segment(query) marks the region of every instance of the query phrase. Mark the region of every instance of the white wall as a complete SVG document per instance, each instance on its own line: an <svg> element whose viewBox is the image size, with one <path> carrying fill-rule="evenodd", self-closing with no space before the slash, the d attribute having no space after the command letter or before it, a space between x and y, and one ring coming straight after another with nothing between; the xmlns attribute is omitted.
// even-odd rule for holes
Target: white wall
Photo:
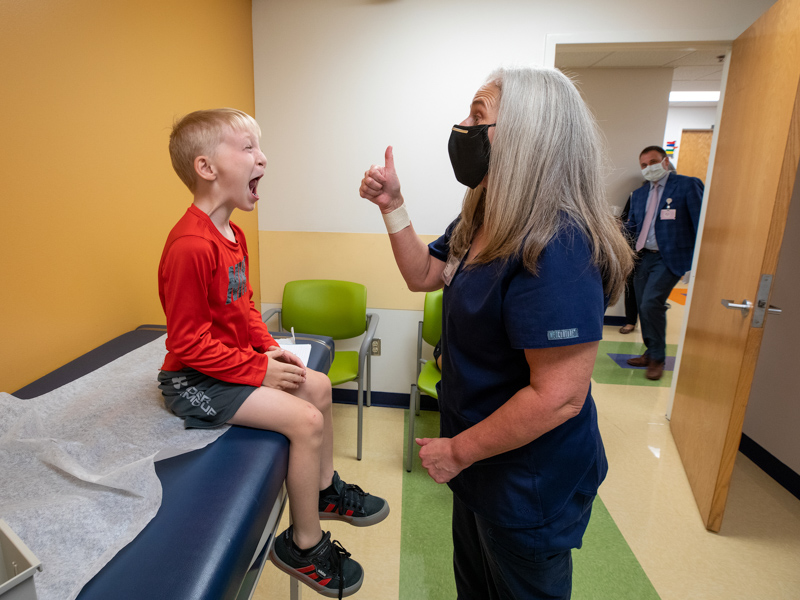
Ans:
<svg viewBox="0 0 800 600"><path fill-rule="evenodd" d="M667 142L677 140L678 145L672 159L673 163L677 166L680 154L681 133L683 129L711 129L716 124L717 110L716 106L708 107L670 107L668 113L663 143L665 148Z"/></svg>
<svg viewBox="0 0 800 600"><path fill-rule="evenodd" d="M643 182L638 160L639 153L647 146L660 144L667 120L669 91L672 83L672 69L657 68L653 69L578 69L570 70L583 97L595 116L606 140L608 163L606 178L606 191L608 204L622 210L631 192L641 186Z"/></svg>
<svg viewBox="0 0 800 600"><path fill-rule="evenodd" d="M259 225L260 231L306 232L385 233L378 211L357 195L362 174L371 164L381 162L386 145L394 145L396 163L410 215L419 234L439 235L459 211L464 189L454 179L446 150L451 125L465 118L473 94L494 67L517 64L544 64L554 58L553 41L561 33L563 42L702 41L733 40L775 2L771 0L675 0L655 17L634 0L599 2L595 0L498 0L492 3L462 0L253 0L253 26L256 116L263 130L262 146L268 158L267 174L260 184ZM381 317L380 334L384 345L399 348L404 366L408 347L412 366L418 313L399 310ZM406 366L393 368L389 354L375 361L375 390L407 393L410 382ZM263 281L269 282L270 262L293 260L291 244L286 248L261 248Z"/></svg>
<svg viewBox="0 0 800 600"><path fill-rule="evenodd" d="M568 33L627 41L633 36L669 41L689 34L699 41L734 39L771 5L774 0L676 0L656 16L634 0L599 2L592 0L505 0L492 3L460 0L253 0L256 115L264 131L263 147L270 162L265 180L261 183L260 230L378 232L384 230L380 216L357 195L359 180L370 164L382 161L385 146L393 144L406 202L419 233L439 233L458 211L464 190L453 178L446 149L450 126L465 117L471 97L493 67L515 63L544 63L547 34Z"/></svg>

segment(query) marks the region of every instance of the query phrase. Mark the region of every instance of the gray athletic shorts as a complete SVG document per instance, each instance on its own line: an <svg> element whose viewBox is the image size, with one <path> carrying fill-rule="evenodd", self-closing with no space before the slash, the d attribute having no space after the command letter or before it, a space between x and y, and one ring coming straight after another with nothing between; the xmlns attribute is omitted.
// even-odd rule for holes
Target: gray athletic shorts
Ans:
<svg viewBox="0 0 800 600"><path fill-rule="evenodd" d="M250 386L220 381L190 368L185 368L178 372L162 371L158 375L159 387L162 392L166 408L179 417L183 419L185 428L211 428L219 426L229 421L245 401L257 388Z"/></svg>

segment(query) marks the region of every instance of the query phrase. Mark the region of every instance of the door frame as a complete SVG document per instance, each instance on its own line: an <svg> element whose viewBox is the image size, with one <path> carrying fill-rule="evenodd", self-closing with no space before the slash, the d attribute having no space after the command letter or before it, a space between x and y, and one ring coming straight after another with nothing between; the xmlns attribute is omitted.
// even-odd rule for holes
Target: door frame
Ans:
<svg viewBox="0 0 800 600"><path fill-rule="evenodd" d="M557 46L562 44L579 45L604 45L624 50L626 46L642 49L649 47L661 49L673 46L684 46L688 43L703 44L731 44L739 34L733 35L729 41L716 37L703 39L685 32L675 32L660 41L653 41L653 35L646 33L613 33L547 34L545 42L545 67L554 68ZM732 51L729 47L725 55L721 79L720 98L718 103L706 177L703 181L705 185L686 299L677 347L675 363L665 417L670 420L673 407L692 298L698 257L701 251L704 225L708 202L708 197L711 186L721 119ZM664 36L663 31L658 39Z"/></svg>

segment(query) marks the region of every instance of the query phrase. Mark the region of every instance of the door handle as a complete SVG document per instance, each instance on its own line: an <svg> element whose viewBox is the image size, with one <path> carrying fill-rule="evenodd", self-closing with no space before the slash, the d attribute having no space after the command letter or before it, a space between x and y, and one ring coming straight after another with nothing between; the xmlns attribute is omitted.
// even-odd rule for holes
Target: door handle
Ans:
<svg viewBox="0 0 800 600"><path fill-rule="evenodd" d="M743 315L747 317L748 311L754 306L751 302L745 299L740 303L737 304L730 300L722 299L721 302L724 307L730 309L740 309Z"/></svg>
<svg viewBox="0 0 800 600"><path fill-rule="evenodd" d="M766 309L770 314L782 314L782 309L779 308L772 305L767 306L766 302L761 299L758 303L758 307L762 309Z"/></svg>

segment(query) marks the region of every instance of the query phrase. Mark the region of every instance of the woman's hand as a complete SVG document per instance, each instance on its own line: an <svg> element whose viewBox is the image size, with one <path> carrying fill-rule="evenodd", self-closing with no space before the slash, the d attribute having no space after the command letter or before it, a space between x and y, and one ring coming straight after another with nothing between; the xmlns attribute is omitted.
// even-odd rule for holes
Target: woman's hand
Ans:
<svg viewBox="0 0 800 600"><path fill-rule="evenodd" d="M394 166L392 146L388 146L385 153L385 166L371 166L362 180L359 190L360 196L376 204L384 215L400 207L403 203L403 198L400 192L400 183Z"/></svg>
<svg viewBox="0 0 800 600"><path fill-rule="evenodd" d="M421 446L419 454L422 461L422 465L428 472L431 477L438 483L447 483L462 471L464 467L458 464L453 453L452 439L448 438L416 438L416 443Z"/></svg>
<svg viewBox="0 0 800 600"><path fill-rule="evenodd" d="M428 246L416 234L411 223L389 235L392 251L403 278L411 291L429 291L440 289L443 284L441 276L445 266L445 262L431 256ZM394 165L392 147L388 146L385 153L385 167L373 166L366 172L359 189L360 195L378 206L384 215L393 211L403 205L403 198L400 192L400 185Z"/></svg>
<svg viewBox="0 0 800 600"><path fill-rule="evenodd" d="M298 389L301 384L305 382L306 376L305 370L299 358L291 353L284 350L279 347L271 346L266 353L269 359L266 373L262 382L262 386L284 391Z"/></svg>

